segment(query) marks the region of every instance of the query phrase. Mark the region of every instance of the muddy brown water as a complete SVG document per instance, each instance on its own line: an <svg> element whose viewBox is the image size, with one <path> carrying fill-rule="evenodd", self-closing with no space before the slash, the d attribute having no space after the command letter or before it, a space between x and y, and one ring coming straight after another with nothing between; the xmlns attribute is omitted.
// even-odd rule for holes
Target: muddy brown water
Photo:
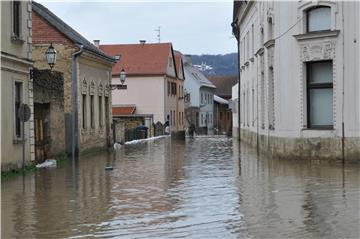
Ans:
<svg viewBox="0 0 360 239"><path fill-rule="evenodd" d="M57 169L43 169L31 174L2 182L1 209L1 238L223 238L359 238L360 188L359 178L360 169L358 165L344 165L336 162L288 160L272 159L263 155L257 155L254 149L241 145L241 151L237 142L231 139L218 137L188 139L186 142L161 139L152 142L124 146L114 154L105 153L81 158L74 166L70 163ZM112 171L103 170L109 165L114 166Z"/></svg>

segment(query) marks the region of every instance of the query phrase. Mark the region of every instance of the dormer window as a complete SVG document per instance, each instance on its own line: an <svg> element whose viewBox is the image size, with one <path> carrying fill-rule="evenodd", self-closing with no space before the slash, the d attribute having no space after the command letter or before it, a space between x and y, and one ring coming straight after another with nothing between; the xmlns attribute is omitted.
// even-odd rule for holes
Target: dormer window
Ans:
<svg viewBox="0 0 360 239"><path fill-rule="evenodd" d="M330 30L331 28L331 8L326 6L323 6L319 7L311 8L311 9L307 11L307 32L322 31Z"/></svg>

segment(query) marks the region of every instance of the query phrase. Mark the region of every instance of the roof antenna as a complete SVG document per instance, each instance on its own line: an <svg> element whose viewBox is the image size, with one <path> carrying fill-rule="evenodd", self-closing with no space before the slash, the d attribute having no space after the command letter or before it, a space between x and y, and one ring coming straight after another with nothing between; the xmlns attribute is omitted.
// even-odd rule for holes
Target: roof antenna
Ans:
<svg viewBox="0 0 360 239"><path fill-rule="evenodd" d="M153 31L156 31L158 34L157 33L158 43L160 43L161 37L161 28L159 25L158 28Z"/></svg>

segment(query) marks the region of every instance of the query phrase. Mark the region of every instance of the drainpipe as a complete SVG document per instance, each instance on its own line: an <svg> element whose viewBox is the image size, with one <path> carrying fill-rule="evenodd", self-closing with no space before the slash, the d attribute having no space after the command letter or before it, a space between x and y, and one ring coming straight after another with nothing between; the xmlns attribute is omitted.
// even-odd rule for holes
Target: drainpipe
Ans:
<svg viewBox="0 0 360 239"><path fill-rule="evenodd" d="M237 41L237 49L238 49L237 53L237 57L238 65L237 63L238 69L238 141L241 142L241 121L240 102L241 104L240 95L241 89L240 82L241 84L240 73L240 48L239 46L240 42L239 37L240 31L239 26L237 22L238 19L237 19L231 24L233 32L233 33Z"/></svg>
<svg viewBox="0 0 360 239"><path fill-rule="evenodd" d="M72 55L72 73L71 77L72 81L72 130L72 159L74 163L75 156L77 157L79 153L79 138L78 117L78 92L77 65L77 59L83 52L83 45L79 45L80 50L78 52L74 52Z"/></svg>
<svg viewBox="0 0 360 239"><path fill-rule="evenodd" d="M344 39L344 30L342 32L342 53L343 57L342 58L343 62L342 71L342 94L342 138L341 142L342 150L342 163L344 166L345 162L345 139L344 120L344 103L345 98L344 94L345 80L345 57L344 50L345 52ZM342 22L343 30L344 28L344 4L342 4Z"/></svg>

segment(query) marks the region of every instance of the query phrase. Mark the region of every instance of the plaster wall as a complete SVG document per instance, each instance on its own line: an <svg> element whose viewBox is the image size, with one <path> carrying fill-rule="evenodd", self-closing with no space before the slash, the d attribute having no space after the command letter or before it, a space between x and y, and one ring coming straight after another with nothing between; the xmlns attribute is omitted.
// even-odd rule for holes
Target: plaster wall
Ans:
<svg viewBox="0 0 360 239"><path fill-rule="evenodd" d="M112 105L131 104L136 104L136 114L154 114L154 122L159 122L164 123L166 120L165 104L167 97L165 90L165 86L167 90L167 83L164 78L164 76L127 76L125 84L127 85L127 90L116 90L112 91ZM118 84L121 82L116 78L112 79L113 84Z"/></svg>
<svg viewBox="0 0 360 239"><path fill-rule="evenodd" d="M303 140L321 138L325 148L327 140L339 141L343 135L343 124L345 140L350 145L344 147L354 147L355 151L360 148L357 144L360 137L360 95L359 54L359 2L320 1L316 2L300 1L302 2L252 2L248 4L244 16L239 16L240 34L241 100L241 128L272 140L276 138ZM333 129L323 130L310 129L307 125L306 72L306 61L332 60L333 64ZM319 5L329 6L331 10L331 28L328 34L309 36L306 32L306 10ZM336 143L328 150L341 150L341 144ZM273 86L271 79L270 67L273 69ZM236 127L236 113L233 118L234 127ZM251 32L254 27L254 33L253 38ZM274 123L271 122L273 113ZM251 97L253 92L256 97ZM270 24L268 18L272 19Z"/></svg>

